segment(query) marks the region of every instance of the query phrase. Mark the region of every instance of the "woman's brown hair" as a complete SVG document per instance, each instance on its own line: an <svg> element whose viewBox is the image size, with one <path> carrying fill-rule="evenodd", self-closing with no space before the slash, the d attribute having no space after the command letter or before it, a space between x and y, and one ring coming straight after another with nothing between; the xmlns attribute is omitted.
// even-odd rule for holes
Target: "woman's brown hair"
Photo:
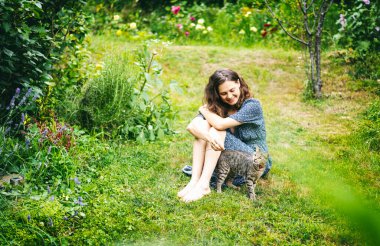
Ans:
<svg viewBox="0 0 380 246"><path fill-rule="evenodd" d="M248 86L242 77L238 75L235 71L228 69L218 69L209 77L209 81L205 89L205 96L204 100L209 110L217 114L222 117L228 117L228 111L232 109L239 109L245 100L253 96L250 92ZM218 89L220 85L227 81L234 81L240 83L240 97L236 105L232 106L225 103L221 100Z"/></svg>

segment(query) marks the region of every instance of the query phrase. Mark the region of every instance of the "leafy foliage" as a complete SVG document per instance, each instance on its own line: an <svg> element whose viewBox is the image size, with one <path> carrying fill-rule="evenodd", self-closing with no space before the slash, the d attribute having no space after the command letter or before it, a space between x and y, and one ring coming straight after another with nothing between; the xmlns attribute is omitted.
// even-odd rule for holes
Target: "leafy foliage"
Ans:
<svg viewBox="0 0 380 246"><path fill-rule="evenodd" d="M175 116L168 94L171 89L176 89L177 82L173 81L169 84L164 84L160 77L162 72L162 68L160 64L154 60L155 52L151 53L145 44L135 55L131 55L124 53L117 57L113 57L107 64L100 76L92 80L88 85L80 106L81 122L87 128L92 129L109 137L114 137L118 136L129 139L136 139L140 142L144 142L148 140L152 141L172 132L170 125Z"/></svg>
<svg viewBox="0 0 380 246"><path fill-rule="evenodd" d="M343 4L340 16L336 23L340 26L339 33L333 36L337 42L350 50L345 57L345 59L352 63L354 70L352 74L355 78L376 80L380 78L380 69L378 65L380 61L378 53L380 50L380 41L379 37L380 33L380 7L374 2L368 1L356 0L351 4L345 5Z"/></svg>
<svg viewBox="0 0 380 246"><path fill-rule="evenodd" d="M40 95L45 94L51 94L52 87L59 88L54 96L59 100L66 89L79 81L77 72L78 68L60 56L65 53L70 53L77 50L76 45L82 42L87 31L85 27L86 16L82 11L85 2L72 0L68 1L59 0L53 1L42 0L38 1L17 0L13 1L8 1L0 0L0 14L1 28L0 43L2 47L0 51L0 58L2 62L0 66L0 83L3 89L1 92L2 104L8 101L16 87L33 87ZM60 73L61 69L66 69L63 74Z"/></svg>

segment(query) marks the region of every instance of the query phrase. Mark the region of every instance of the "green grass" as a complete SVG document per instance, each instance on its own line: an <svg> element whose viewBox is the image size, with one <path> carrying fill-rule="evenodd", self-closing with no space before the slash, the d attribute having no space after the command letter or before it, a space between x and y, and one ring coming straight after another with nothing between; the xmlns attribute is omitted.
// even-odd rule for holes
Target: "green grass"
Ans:
<svg viewBox="0 0 380 246"><path fill-rule="evenodd" d="M83 179L81 186L86 193L85 201L87 205L82 210L85 215L74 221L65 222L59 217L54 218L64 227L49 229L35 220L33 226L46 232L60 243L164 245L375 245L380 242L379 234L380 226L380 205L379 154L362 149L349 135L355 128L358 114L368 105L372 96L360 91L353 92L346 89L347 80L341 67L336 67L324 61L325 97L321 102L305 103L301 98L304 76L299 52L289 50L257 48L232 48L208 46L170 46L160 52L158 59L165 69L162 76L165 81L177 80L184 90L183 94L172 94L173 103L179 113L174 126L178 133L157 142L138 145L131 141L109 149L113 156L112 162L97 170L96 177ZM209 196L187 205L176 198L176 193L190 180L180 172L183 165L191 163L192 137L184 129L201 104L203 89L211 72L220 67L228 67L242 74L263 106L267 129L268 143L273 160L273 168L268 179L260 181L257 188L258 201L253 203L247 199L245 186L241 191L225 189L222 194L216 194L215 189ZM7 243L23 244L29 240L39 242L39 237L49 243L49 238L41 233L30 233L25 221L25 215L32 205L26 200L13 203L0 216L6 219L8 224L0 226L4 233L0 239ZM101 60L105 51L110 56L121 51L133 49L136 45L102 37L93 37L93 48L98 54L96 59Z"/></svg>

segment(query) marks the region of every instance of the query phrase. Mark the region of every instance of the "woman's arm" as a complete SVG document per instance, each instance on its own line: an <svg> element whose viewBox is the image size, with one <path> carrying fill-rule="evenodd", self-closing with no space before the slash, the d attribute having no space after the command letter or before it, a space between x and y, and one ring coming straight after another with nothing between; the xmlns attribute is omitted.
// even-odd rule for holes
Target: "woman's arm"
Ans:
<svg viewBox="0 0 380 246"><path fill-rule="evenodd" d="M222 131L220 130L225 130L242 124L242 123L233 119L228 117L224 118L208 110L206 106L202 106L199 108L199 112L205 117L209 124L215 128L216 129Z"/></svg>

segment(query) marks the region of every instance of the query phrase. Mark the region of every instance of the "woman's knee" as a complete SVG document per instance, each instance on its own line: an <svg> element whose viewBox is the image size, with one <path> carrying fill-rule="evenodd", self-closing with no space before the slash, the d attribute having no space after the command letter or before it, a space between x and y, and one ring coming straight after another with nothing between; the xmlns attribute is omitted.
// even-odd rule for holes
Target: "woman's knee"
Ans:
<svg viewBox="0 0 380 246"><path fill-rule="evenodd" d="M198 117L194 119L189 123L189 124L186 129L191 132L195 130L198 131L208 131L211 127L211 125L207 122L208 121Z"/></svg>
<svg viewBox="0 0 380 246"><path fill-rule="evenodd" d="M215 127L210 127L209 131L210 135L216 138L217 138L217 139L224 149L224 143L226 135L226 131L225 130L221 131L214 128Z"/></svg>

